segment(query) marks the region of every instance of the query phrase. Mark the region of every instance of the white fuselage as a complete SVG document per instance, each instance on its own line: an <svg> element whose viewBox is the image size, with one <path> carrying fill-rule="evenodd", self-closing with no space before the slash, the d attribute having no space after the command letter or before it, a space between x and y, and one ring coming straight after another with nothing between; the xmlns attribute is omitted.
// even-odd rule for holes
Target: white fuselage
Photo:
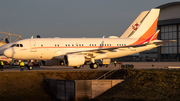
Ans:
<svg viewBox="0 0 180 101"><path fill-rule="evenodd" d="M75 52L79 52L83 51L99 49L108 48L118 47L131 45L139 39L121 38L35 38L33 39L26 39L15 42L14 44L21 44L24 46L22 47L11 47L5 50L4 54L8 57L15 59L30 60L28 59L35 60L47 60L56 59L63 60L63 56L69 53ZM113 58L121 57L137 53L143 51L158 47L156 45L150 44L152 45L141 46L143 47L131 48L119 48L114 50L116 51L110 51L104 50L102 54L102 56L100 53L96 53L98 54L94 59ZM89 53L87 52L86 52L87 54Z"/></svg>

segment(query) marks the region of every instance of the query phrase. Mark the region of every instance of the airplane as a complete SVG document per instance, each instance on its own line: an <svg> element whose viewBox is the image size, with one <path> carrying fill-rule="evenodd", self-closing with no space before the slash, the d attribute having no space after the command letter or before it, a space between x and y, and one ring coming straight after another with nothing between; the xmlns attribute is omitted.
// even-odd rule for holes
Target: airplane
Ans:
<svg viewBox="0 0 180 101"><path fill-rule="evenodd" d="M130 26L128 32L126 30L122 37L112 36L108 37L110 38L38 38L24 39L16 42L10 47L4 50L4 55L10 58L16 59L27 60L57 60L64 61L67 67L68 66L72 66L75 68L79 68L86 62L91 62L90 67L90 68L94 69L98 68L98 64L94 61L100 59L107 59L121 57L141 52L143 51L152 49L168 43L175 42L176 40L163 41L157 39L157 36L160 30L156 30L159 15L160 9L151 9L150 11L146 11L141 13L142 16L138 17Z"/></svg>

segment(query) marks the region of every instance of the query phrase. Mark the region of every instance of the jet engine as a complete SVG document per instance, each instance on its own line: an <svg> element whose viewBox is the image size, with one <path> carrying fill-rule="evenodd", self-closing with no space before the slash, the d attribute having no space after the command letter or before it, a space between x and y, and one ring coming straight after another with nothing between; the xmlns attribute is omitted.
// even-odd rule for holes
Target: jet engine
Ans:
<svg viewBox="0 0 180 101"><path fill-rule="evenodd" d="M64 56L65 64L68 66L79 66L84 64L85 63L85 59L84 55L70 54L68 54Z"/></svg>

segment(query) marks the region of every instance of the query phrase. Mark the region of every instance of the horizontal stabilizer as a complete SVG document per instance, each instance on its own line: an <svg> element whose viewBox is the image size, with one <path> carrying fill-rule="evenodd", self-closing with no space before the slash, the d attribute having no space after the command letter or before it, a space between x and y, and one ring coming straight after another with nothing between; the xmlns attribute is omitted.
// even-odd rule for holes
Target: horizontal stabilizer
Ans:
<svg viewBox="0 0 180 101"><path fill-rule="evenodd" d="M170 41L165 41L157 42L153 42L153 44L160 45L169 43L176 42L176 40L168 40Z"/></svg>

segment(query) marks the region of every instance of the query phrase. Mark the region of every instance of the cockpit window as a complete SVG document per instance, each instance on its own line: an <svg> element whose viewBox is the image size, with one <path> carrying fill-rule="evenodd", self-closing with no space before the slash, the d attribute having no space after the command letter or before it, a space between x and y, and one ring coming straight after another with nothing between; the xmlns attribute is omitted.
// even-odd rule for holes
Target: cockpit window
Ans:
<svg viewBox="0 0 180 101"><path fill-rule="evenodd" d="M21 45L20 43L20 47L23 47L22 43Z"/></svg>
<svg viewBox="0 0 180 101"><path fill-rule="evenodd" d="M14 44L10 47L23 47L23 45L21 44Z"/></svg>
<svg viewBox="0 0 180 101"><path fill-rule="evenodd" d="M17 44L13 44L13 45L10 46L12 47L17 46L15 45Z"/></svg>

